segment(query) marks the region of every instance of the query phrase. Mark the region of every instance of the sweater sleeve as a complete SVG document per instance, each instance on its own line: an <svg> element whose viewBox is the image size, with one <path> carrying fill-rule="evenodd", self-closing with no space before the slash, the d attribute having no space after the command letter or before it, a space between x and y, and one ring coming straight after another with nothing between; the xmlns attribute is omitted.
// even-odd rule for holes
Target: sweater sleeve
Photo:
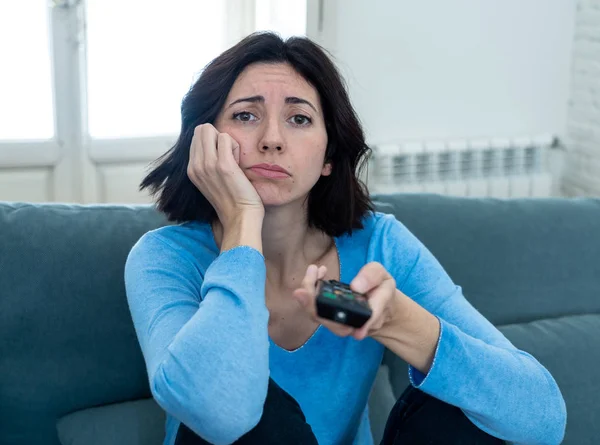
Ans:
<svg viewBox="0 0 600 445"><path fill-rule="evenodd" d="M558 386L548 370L531 355L518 349L464 298L461 287L455 285L441 265L423 244L392 216L386 216L385 247L382 253L386 267L397 281L398 289L440 319L441 330L433 363L427 375L409 365L409 377L412 385L437 398L460 408L476 426L494 436L513 443L524 444L560 444L563 438L566 424L566 406Z"/></svg>
<svg viewBox="0 0 600 445"><path fill-rule="evenodd" d="M266 270L263 256L252 247L242 246L221 253L204 271L195 255L177 247L166 238L151 232L142 237L129 253L125 268L125 283L128 302L134 325L146 364L152 395L163 409L209 442L217 445L232 443L256 425L260 419L267 390L269 373L268 352L268 313L264 297Z"/></svg>

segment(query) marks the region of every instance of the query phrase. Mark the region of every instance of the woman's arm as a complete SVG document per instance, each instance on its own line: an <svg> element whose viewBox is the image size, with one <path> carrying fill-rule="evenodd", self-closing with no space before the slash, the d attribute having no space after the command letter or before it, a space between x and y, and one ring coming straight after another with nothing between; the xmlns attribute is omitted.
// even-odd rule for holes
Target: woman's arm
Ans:
<svg viewBox="0 0 600 445"><path fill-rule="evenodd" d="M566 420L566 407L558 386L548 371L531 355L516 348L464 298L461 288L455 285L434 256L402 225L392 217L386 217L382 237L383 243L382 254L384 266L396 279L401 294L395 300L397 316L391 318L382 331L381 342L412 365L409 369L411 383L428 394L461 408L473 423L486 432L508 441L525 444L559 444L564 436ZM395 259L408 255L413 257L412 265L408 272ZM402 293L419 305L402 300Z"/></svg>
<svg viewBox="0 0 600 445"><path fill-rule="evenodd" d="M256 425L260 419L267 390L269 373L268 354L268 313L264 298L266 270L263 256L257 249L247 246L234 246L221 253L201 275L201 258L195 258L188 252L178 248L160 234L148 233L131 250L126 265L125 278L128 301L134 324L146 363L152 394L162 408L209 442L216 444L232 443Z"/></svg>
<svg viewBox="0 0 600 445"><path fill-rule="evenodd" d="M390 304L388 321L371 336L397 355L401 357L414 368L423 374L427 374L432 366L437 348L441 327L439 319L397 289Z"/></svg>

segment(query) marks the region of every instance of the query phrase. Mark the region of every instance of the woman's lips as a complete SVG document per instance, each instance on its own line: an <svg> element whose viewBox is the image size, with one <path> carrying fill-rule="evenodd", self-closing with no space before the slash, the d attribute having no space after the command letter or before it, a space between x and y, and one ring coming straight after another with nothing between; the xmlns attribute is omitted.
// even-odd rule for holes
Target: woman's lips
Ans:
<svg viewBox="0 0 600 445"><path fill-rule="evenodd" d="M260 176L272 179L282 179L287 178L290 176L289 174L279 170L275 170L268 168L257 166L255 166L248 169Z"/></svg>

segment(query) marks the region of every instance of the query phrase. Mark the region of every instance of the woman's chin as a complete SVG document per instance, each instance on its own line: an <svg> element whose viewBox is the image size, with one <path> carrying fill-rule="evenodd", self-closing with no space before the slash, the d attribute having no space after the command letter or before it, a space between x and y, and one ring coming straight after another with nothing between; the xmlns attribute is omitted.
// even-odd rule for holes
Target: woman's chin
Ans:
<svg viewBox="0 0 600 445"><path fill-rule="evenodd" d="M278 207L295 203L297 203L300 207L305 200L310 190L303 191L298 189L299 184L293 184L281 182L261 181L255 180L251 182L260 197L265 209L269 208Z"/></svg>
<svg viewBox="0 0 600 445"><path fill-rule="evenodd" d="M298 199L290 194L283 195L278 189L277 194L272 190L262 190L259 188L256 189L265 209L269 208L280 207L291 203L292 202Z"/></svg>
<svg viewBox="0 0 600 445"><path fill-rule="evenodd" d="M275 207L279 207L288 203L289 201L290 200L285 200L280 197L268 196L263 196L259 194L260 197L262 202L265 209Z"/></svg>

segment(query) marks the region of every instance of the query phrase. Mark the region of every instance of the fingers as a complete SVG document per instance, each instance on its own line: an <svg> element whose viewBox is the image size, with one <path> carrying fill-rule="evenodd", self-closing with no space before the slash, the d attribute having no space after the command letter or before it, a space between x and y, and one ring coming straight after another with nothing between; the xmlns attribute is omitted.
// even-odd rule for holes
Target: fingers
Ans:
<svg viewBox="0 0 600 445"><path fill-rule="evenodd" d="M316 308L317 281L325 278L327 271L326 266L320 266L312 265L308 267L300 288L294 291L293 295L312 318L317 322L321 324L334 333L339 336L345 337L353 334L355 330L354 328L329 320L321 318L317 315Z"/></svg>
<svg viewBox="0 0 600 445"><path fill-rule="evenodd" d="M351 281L350 286L353 290L364 294L368 294L368 300L372 313L370 319L359 329L352 336L359 340L364 339L372 331L380 328L384 321L384 312L391 299L396 289L396 282L383 265L377 262L372 262L363 266L355 278Z"/></svg>
<svg viewBox="0 0 600 445"><path fill-rule="evenodd" d="M324 278L327 271L326 265L325 267L324 265L319 267L318 279L320 280Z"/></svg>
<svg viewBox="0 0 600 445"><path fill-rule="evenodd" d="M383 266L383 265L377 262L370 262L361 268L361 269L354 279L351 281L350 286L354 291L361 293L367 293L378 286L385 280L392 278L388 271Z"/></svg>
<svg viewBox="0 0 600 445"><path fill-rule="evenodd" d="M189 153L188 175L192 181L197 184L206 173L211 173L216 171L218 165L220 172L231 173L233 162L239 166L239 159L240 145L228 133L219 133L215 127L211 124L201 124L195 128Z"/></svg>
<svg viewBox="0 0 600 445"><path fill-rule="evenodd" d="M202 158L201 153L199 153L200 148L198 146L200 135L200 127L196 127L192 138L191 145L189 151L189 157L187 169L187 174L191 181L195 183L195 177L197 173L198 165L199 167Z"/></svg>
<svg viewBox="0 0 600 445"><path fill-rule="evenodd" d="M294 291L293 295L306 310L314 317L316 317L316 312L315 303L317 288L317 281L324 278L327 271L326 265L318 267L314 264L309 266L301 283L301 287Z"/></svg>
<svg viewBox="0 0 600 445"><path fill-rule="evenodd" d="M319 269L316 265L312 264L308 266L308 267L304 277L302 281L301 286L306 292L311 293L315 293L316 289L316 283L318 279Z"/></svg>
<svg viewBox="0 0 600 445"><path fill-rule="evenodd" d="M235 161L238 166L240 162L240 145L234 138L229 135L229 136L231 140L231 148L232 148L231 152Z"/></svg>
<svg viewBox="0 0 600 445"><path fill-rule="evenodd" d="M216 149L218 136L219 134L212 124L204 124L200 126L200 135L201 147L198 147L201 155L204 167L208 170L212 166L214 166L217 160L217 153Z"/></svg>
<svg viewBox="0 0 600 445"><path fill-rule="evenodd" d="M368 336L371 333L381 328L385 320L385 313L386 309L391 302L391 300L396 291L396 284L393 278L386 279L378 286L369 293L368 302L372 312L372 314L368 321L359 329L357 329L353 336L356 340L361 340Z"/></svg>
<svg viewBox="0 0 600 445"><path fill-rule="evenodd" d="M216 159L216 153L211 153L211 151L206 149L207 146L216 145L217 131L211 124L203 124L195 127L189 153L189 158L187 170L188 176L192 182L198 186L202 179L206 170L207 164L213 163Z"/></svg>
<svg viewBox="0 0 600 445"><path fill-rule="evenodd" d="M215 149L216 160L217 160L216 164L218 167L219 173L225 174L230 172L233 161L233 157L231 153L231 138L229 138L227 134L223 133L218 133L216 146Z"/></svg>
<svg viewBox="0 0 600 445"><path fill-rule="evenodd" d="M239 145L228 133L218 133L217 142L217 147L215 151L220 166L226 171L234 163L239 166Z"/></svg>
<svg viewBox="0 0 600 445"><path fill-rule="evenodd" d="M355 328L350 326L338 323L330 320L317 317L318 322L334 333L339 336L343 337L352 336L354 337L355 332Z"/></svg>
<svg viewBox="0 0 600 445"><path fill-rule="evenodd" d="M209 202L215 210L222 223L230 221L243 211L250 211L257 215L264 214L264 207L260 196L255 188L239 166L240 152L240 144L228 134L218 132L216 128L210 124L202 124L195 128L191 144L187 173L190 180Z"/></svg>

